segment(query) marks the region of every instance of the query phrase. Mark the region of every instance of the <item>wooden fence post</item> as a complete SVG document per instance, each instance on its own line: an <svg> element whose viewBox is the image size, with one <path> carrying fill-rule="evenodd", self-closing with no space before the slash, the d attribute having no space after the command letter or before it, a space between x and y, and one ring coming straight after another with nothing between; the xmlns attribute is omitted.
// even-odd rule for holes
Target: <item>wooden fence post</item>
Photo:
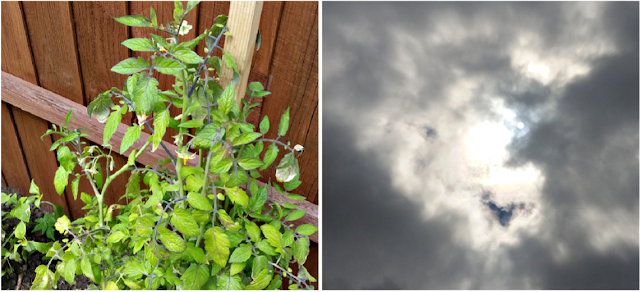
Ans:
<svg viewBox="0 0 640 292"><path fill-rule="evenodd" d="M242 104L241 99L244 97L251 65L259 23L263 5L263 1L232 1L230 5L227 25L227 29L232 36L226 36L224 48L234 59L240 75L240 79L234 88L235 94L235 101L242 110ZM223 66L220 78L222 87L226 87L230 83L233 78L233 71Z"/></svg>

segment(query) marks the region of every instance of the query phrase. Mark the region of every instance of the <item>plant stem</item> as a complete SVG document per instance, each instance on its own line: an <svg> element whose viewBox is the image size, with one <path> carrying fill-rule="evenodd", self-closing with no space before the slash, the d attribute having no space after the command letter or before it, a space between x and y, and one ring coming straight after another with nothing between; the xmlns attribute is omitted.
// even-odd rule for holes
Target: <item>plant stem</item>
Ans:
<svg viewBox="0 0 640 292"><path fill-rule="evenodd" d="M204 234L204 224L201 224L200 227L200 231L198 236L196 240L195 247L199 247Z"/></svg>
<svg viewBox="0 0 640 292"><path fill-rule="evenodd" d="M108 177L103 187L102 192L98 197L99 210L99 214L100 226L104 226L103 214L102 209L103 204L104 196L108 187L113 180L118 176L127 170L128 170L129 164L126 164L120 169L112 175ZM140 150L135 153L133 161L137 160L138 158L145 150L150 144L152 142L148 141L140 149Z"/></svg>

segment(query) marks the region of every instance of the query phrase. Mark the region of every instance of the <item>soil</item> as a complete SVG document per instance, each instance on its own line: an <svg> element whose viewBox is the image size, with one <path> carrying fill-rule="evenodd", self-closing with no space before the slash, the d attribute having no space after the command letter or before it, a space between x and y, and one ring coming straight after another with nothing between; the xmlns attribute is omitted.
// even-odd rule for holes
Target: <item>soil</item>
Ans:
<svg viewBox="0 0 640 292"><path fill-rule="evenodd" d="M28 256L27 260L22 262L18 262L11 260L7 263L13 267L14 271L3 276L1 286L2 290L15 290L20 276L22 275L21 285L18 290L29 290L36 276L35 269L40 265L46 265L48 261L43 260L43 254L36 251ZM39 231L33 232L35 225L35 220L44 217L45 212L41 209L34 209L31 203L32 209L30 220L33 224L27 224L27 230L25 238L30 241L34 241L46 243L52 240ZM80 289L85 290L92 282L83 275L77 275L75 279L76 285L71 285L61 278L58 282L57 290L69 290ZM2 228L8 233L12 232L20 221L15 218L2 221ZM14 206L2 204L1 208L3 212L9 212ZM54 237L58 241L64 238L71 238L68 236L64 236L56 231ZM16 192L3 186L1 191L8 194ZM59 260L53 260L50 266L53 270ZM20 193L17 198L21 198Z"/></svg>

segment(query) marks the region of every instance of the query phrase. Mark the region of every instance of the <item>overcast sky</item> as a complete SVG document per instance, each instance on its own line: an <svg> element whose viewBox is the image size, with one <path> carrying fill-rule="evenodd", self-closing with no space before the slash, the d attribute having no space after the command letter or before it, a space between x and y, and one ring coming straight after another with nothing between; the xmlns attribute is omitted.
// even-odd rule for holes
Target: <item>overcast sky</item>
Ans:
<svg viewBox="0 0 640 292"><path fill-rule="evenodd" d="M443 3L323 2L323 281L324 289L639 289L639 98L638 3L554 3Z"/></svg>

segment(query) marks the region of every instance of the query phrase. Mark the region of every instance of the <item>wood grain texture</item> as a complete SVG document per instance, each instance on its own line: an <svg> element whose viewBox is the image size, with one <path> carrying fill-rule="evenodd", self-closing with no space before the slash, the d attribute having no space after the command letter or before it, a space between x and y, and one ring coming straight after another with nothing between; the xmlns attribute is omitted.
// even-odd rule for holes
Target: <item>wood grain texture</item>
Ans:
<svg viewBox="0 0 640 292"><path fill-rule="evenodd" d="M267 87L269 71L279 25L282 9L285 2L279 1L268 1L264 3L259 29L261 37L261 47L255 52L249 77L249 83L254 82L260 82L265 88ZM264 98L261 97L252 99L252 103L258 103L259 105L253 109L247 118L247 122L252 124L258 128L260 121L260 116Z"/></svg>
<svg viewBox="0 0 640 292"><path fill-rule="evenodd" d="M70 128L82 127L86 129L90 141L101 143L103 135L104 125L100 123L95 119L90 119L87 115L86 107L40 87L34 86L6 72L2 72L2 90L3 100L25 111L46 119L52 123L59 124L64 122L67 112L73 109L74 115L70 122ZM137 161L145 165L154 164L159 160L167 158L163 151L150 152L150 148L142 154L141 154ZM128 126L120 122L117 130L113 135L110 143L114 149L118 149ZM132 150L141 148L150 135L142 133L140 138L122 155L128 157ZM174 152L178 149L175 145L171 144L166 146L170 152ZM194 166L196 165L195 159L188 160L187 165ZM168 163L167 168L173 169L172 165Z"/></svg>
<svg viewBox="0 0 640 292"><path fill-rule="evenodd" d="M1 124L2 130L2 149L1 154L4 184L23 194L27 194L30 186L30 177L20 143L19 139L17 135L11 113L9 107L11 106L2 101L2 120Z"/></svg>
<svg viewBox="0 0 640 292"><path fill-rule="evenodd" d="M76 32L78 53L80 60L82 77L85 95L85 106L101 93L114 87L122 89L128 76L113 72L109 69L121 61L129 57L129 50L120 44L129 37L129 30L127 26L117 22L112 18L127 15L127 2L88 2L78 1L72 3ZM105 205L117 203L119 198L124 194L130 173L126 171L112 182L105 196ZM69 198L70 204L74 206L74 216L83 216L86 210L81 210L85 203L78 199ZM119 169L127 163L127 158L117 153L111 152L115 162L115 169ZM121 119L124 124L131 125L132 113L126 113ZM81 178L81 189L92 191L88 180ZM100 163L105 174L106 172L107 162L103 159ZM117 97L112 97L114 104L118 103ZM101 140L94 145L102 145Z"/></svg>
<svg viewBox="0 0 640 292"><path fill-rule="evenodd" d="M229 18L227 22L227 28L232 37L228 37L224 48L233 58L240 75L240 80L234 87L236 103L242 108L242 104L241 99L244 98L252 60L255 47L255 43L263 5L262 1L235 1L231 3L229 14ZM220 75L221 84L224 88L230 83L233 78L233 70L223 65Z"/></svg>
<svg viewBox="0 0 640 292"><path fill-rule="evenodd" d="M318 186L318 107L318 19L317 2L285 2L283 9L272 60L267 88L272 94L266 97L263 102L260 120L265 116L269 117L271 124L270 130L265 136L272 139L276 137L281 115L290 107L290 121L288 133L282 140L291 142L291 145L300 144L305 147L305 152L299 159L302 185L295 192L306 197L312 202L317 198ZM265 180L270 177L275 181L275 171L272 167L261 173ZM276 161L280 160L285 151L281 151Z"/></svg>
<svg viewBox="0 0 640 292"><path fill-rule="evenodd" d="M27 26L40 86L65 97L79 104L84 104L84 97L80 72L70 3L66 2L23 2L25 18Z"/></svg>
<svg viewBox="0 0 640 292"><path fill-rule="evenodd" d="M157 17L158 23L167 26L167 22L173 21L174 1L137 1L135 2L128 2L130 7L130 11L129 15L143 15L150 19L150 8L153 7ZM188 13L185 19L188 25L193 26L189 33L179 37L180 42L183 42L194 39L197 35L198 27L198 15L201 4L199 4ZM151 28L131 27L131 38L146 38L151 39L150 32L165 38L171 37L170 35ZM155 71L153 76L158 80L159 84L158 88L162 90L173 90L172 86L175 81L175 77L171 75L161 74ZM168 128L162 140L173 143L174 138L171 138L179 133L172 128ZM149 52L141 52L131 51L131 57L137 57L139 56L148 61L153 53ZM183 110L172 106L169 111L173 117L180 115ZM186 7L186 1L182 1L183 7ZM143 131L151 133L146 127ZM190 139L187 137L187 141Z"/></svg>
<svg viewBox="0 0 640 292"><path fill-rule="evenodd" d="M66 215L70 215L66 197L57 194L52 182L57 168L57 161L54 152L49 151L52 141L52 137L46 137L41 141L40 136L49 128L47 122L18 108L11 107L10 111L12 112L17 132L31 177L39 187L43 195L43 199L64 207ZM2 2L2 71L13 72L28 84L38 85L38 81L27 31L20 2ZM4 94L1 100L6 101Z"/></svg>
<svg viewBox="0 0 640 292"><path fill-rule="evenodd" d="M211 28L215 23L215 18L220 15L229 15L230 1L203 1L197 6L200 6L199 12L198 27L197 31L198 35L202 34L206 30ZM201 42L196 48L196 52L201 56L207 55L203 51L206 46L206 42ZM221 57L222 54L220 50L216 49L211 56L216 56ZM221 40L218 42L218 46L223 47L224 49L225 39L224 35Z"/></svg>

